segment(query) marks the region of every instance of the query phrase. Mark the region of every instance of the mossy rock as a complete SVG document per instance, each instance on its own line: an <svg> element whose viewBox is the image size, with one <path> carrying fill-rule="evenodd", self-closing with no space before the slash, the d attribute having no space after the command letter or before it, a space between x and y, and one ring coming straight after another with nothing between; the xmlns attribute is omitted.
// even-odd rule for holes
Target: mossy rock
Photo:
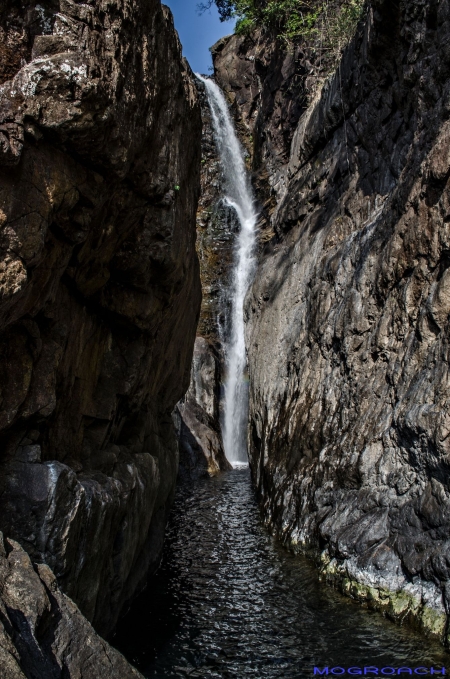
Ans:
<svg viewBox="0 0 450 679"><path fill-rule="evenodd" d="M352 583L350 579L346 578L344 578L342 582L342 589L343 593L349 596L351 595L352 585Z"/></svg>
<svg viewBox="0 0 450 679"><path fill-rule="evenodd" d="M381 604L382 606L380 599L380 592L377 588L369 587L367 589L367 598L370 602L374 603L378 606L377 607Z"/></svg>
<svg viewBox="0 0 450 679"><path fill-rule="evenodd" d="M403 619L411 612L418 608L418 604L410 596L405 593L400 591L391 594L389 604L388 611L391 616L396 619Z"/></svg>
<svg viewBox="0 0 450 679"><path fill-rule="evenodd" d="M437 637L442 638L445 632L446 624L446 615L435 610L427 606L424 606L420 616L420 623L423 629L429 634Z"/></svg>
<svg viewBox="0 0 450 679"><path fill-rule="evenodd" d="M427 606L423 606L421 601L406 591L393 591L364 584L350 578L345 567L334 558L330 559L328 552L316 553L316 562L319 567L319 577L336 587L345 595L366 604L370 608L385 614L391 619L400 622L407 621L415 627L420 627L425 634L437 638L450 649L450 633L446 635L447 615Z"/></svg>

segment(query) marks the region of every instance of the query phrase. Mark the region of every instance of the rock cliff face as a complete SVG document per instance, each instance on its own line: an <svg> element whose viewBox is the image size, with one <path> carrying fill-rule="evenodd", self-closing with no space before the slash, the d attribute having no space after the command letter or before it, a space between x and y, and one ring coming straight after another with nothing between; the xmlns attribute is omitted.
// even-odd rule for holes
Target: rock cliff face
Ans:
<svg viewBox="0 0 450 679"><path fill-rule="evenodd" d="M100 633L109 634L123 605L132 597L160 558L166 515L173 493L179 456L170 412L187 389L201 295L198 262L195 250L195 216L199 192L201 119L193 77L181 51L169 10L155 0L28 1L2 3L0 22L0 528L25 548L33 562L48 564L62 588Z"/></svg>
<svg viewBox="0 0 450 679"><path fill-rule="evenodd" d="M231 210L224 205L222 192L223 182L222 170L215 143L210 110L204 85L198 78L196 81L201 108L202 126L201 192L197 214L197 250L199 257L202 288L202 302L192 365L190 388L179 407L180 475L189 477L226 470L230 468L224 452L221 428L222 385L225 371L223 342L227 329L227 318L229 314L229 303L230 271L233 260L233 249L236 221Z"/></svg>
<svg viewBox="0 0 450 679"><path fill-rule="evenodd" d="M447 0L411 0L395 3L373 0L354 40L345 51L338 69L325 83L315 99L303 111L283 98L291 73L307 94L307 63L296 62L277 45L263 55L256 40L233 37L218 44L214 51L217 82L231 93L243 125L253 134L253 169L261 176L267 172L266 234L274 234L261 252L259 268L247 302L247 334L251 392L249 443L252 470L267 523L292 547L320 555L323 573L341 584L344 591L399 619L413 618L422 628L445 639L447 632L446 613L450 611L449 363L450 265L449 195L450 157L450 7ZM265 70L266 59L272 53L278 68Z"/></svg>
<svg viewBox="0 0 450 679"><path fill-rule="evenodd" d="M313 52L296 45L287 50L270 34L258 29L253 35L245 36L233 35L221 39L212 48L216 80L230 101L240 139L249 154L249 169L253 174L253 184L259 203L260 216L259 227L259 238L262 243L270 241L274 234L270 218L277 204L279 193L284 184L284 173L282 169L288 160L291 141L300 116L305 112L312 91L316 89L321 70Z"/></svg>

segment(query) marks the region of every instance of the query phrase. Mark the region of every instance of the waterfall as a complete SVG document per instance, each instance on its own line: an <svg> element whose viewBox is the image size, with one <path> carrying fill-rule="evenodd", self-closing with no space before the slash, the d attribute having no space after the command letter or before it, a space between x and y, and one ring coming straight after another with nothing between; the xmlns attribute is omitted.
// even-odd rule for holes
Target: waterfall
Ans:
<svg viewBox="0 0 450 679"><path fill-rule="evenodd" d="M246 436L248 413L248 382L246 378L247 367L244 332L244 299L252 279L255 261L254 257L257 215L255 210L254 199L245 164L243 150L238 140L226 101L219 87L212 80L196 75L204 83L212 116L214 135L224 175L224 203L235 210L239 224L239 232L236 240L230 290L231 302L231 319L229 335L225 343L226 376L224 388L224 410L222 427L225 453L229 461L235 466L248 462Z"/></svg>

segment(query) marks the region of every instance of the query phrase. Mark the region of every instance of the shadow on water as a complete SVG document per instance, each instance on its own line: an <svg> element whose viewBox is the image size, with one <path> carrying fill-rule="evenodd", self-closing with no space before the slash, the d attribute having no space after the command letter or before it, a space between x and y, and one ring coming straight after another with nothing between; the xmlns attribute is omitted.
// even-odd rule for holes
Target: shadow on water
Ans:
<svg viewBox="0 0 450 679"><path fill-rule="evenodd" d="M317 571L307 559L287 553L261 526L248 469L225 473L216 478L201 480L187 488L179 489L169 524L162 566L119 626L113 643L145 676L160 679L176 677L215 678L297 679L313 677L313 666L334 668L354 666L443 668L449 657L438 644L365 609L318 581Z"/></svg>

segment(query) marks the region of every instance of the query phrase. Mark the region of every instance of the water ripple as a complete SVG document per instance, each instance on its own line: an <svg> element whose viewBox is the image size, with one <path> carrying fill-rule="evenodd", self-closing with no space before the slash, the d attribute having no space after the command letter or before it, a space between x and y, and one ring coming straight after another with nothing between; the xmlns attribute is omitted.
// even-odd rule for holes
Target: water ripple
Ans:
<svg viewBox="0 0 450 679"><path fill-rule="evenodd" d="M254 677L258 679L299 679L313 677L313 666L427 666L442 667L448 657L438 645L363 608L318 581L317 572L308 560L285 552L261 527L248 470L234 470L217 478L200 481L193 487L179 490L168 529L163 564L146 591L135 603L120 625L113 643L148 677L160 679L180 677L219 679Z"/></svg>

